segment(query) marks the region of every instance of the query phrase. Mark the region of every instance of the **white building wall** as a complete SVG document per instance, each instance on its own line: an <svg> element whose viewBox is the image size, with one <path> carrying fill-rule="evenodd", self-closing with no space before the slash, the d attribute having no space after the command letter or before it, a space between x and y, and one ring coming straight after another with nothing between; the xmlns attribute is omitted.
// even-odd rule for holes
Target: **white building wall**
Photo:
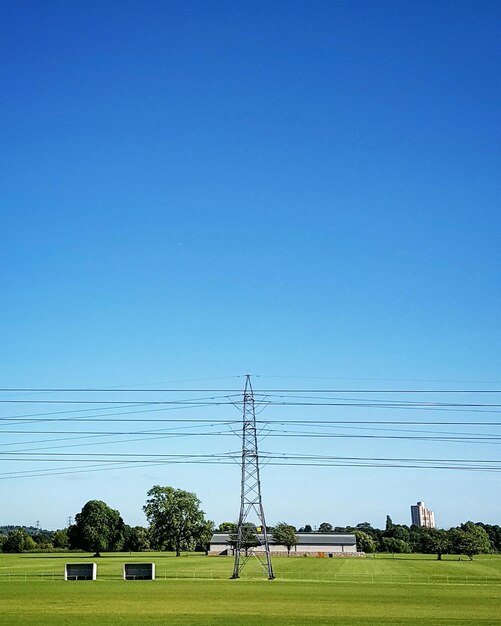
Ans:
<svg viewBox="0 0 501 626"><path fill-rule="evenodd" d="M417 504L411 506L411 514L412 524L421 527L435 528L435 520L433 511L428 510L423 502L418 502Z"/></svg>
<svg viewBox="0 0 501 626"><path fill-rule="evenodd" d="M290 554L296 554L300 555L307 554L313 554L317 555L322 554L328 555L330 552L337 555L346 554L352 554L357 553L356 544L347 544L345 545L298 545L291 548ZM233 547L219 544L211 544L209 552L212 556L222 554L233 555ZM287 556L287 547L280 545L270 544L270 550L273 554L278 556L282 555ZM264 553L264 546L258 546L248 550L257 553Z"/></svg>

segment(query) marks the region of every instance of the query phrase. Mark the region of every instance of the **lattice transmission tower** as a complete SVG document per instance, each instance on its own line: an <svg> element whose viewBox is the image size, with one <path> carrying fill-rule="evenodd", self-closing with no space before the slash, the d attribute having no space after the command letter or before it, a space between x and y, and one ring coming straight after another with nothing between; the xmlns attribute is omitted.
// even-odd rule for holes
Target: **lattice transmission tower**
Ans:
<svg viewBox="0 0 501 626"><path fill-rule="evenodd" d="M237 579L249 558L253 557L257 558L270 580L274 579L272 564L265 517L262 501L259 467L259 462L254 398L250 375L247 374L243 398L243 421L241 467L241 493L240 512L238 522L234 566L232 579ZM250 524L249 519L254 512L258 522L254 533L254 527Z"/></svg>

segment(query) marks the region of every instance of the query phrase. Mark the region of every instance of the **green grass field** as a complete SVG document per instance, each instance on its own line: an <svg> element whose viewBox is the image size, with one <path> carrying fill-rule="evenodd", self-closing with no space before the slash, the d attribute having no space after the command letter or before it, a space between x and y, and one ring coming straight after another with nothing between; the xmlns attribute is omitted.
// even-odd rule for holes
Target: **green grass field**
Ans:
<svg viewBox="0 0 501 626"><path fill-rule="evenodd" d="M144 624L245 625L307 625L312 624L367 625L501 624L501 557L477 557L472 562L451 557L439 562L428 556L411 555L360 559L274 558L274 567L277 580L266 581L256 561L250 561L238 581L227 580L233 567L231 558L196 555L176 557L165 553L107 554L98 560L87 554L0 554L0 623L7 625L117 624L138 625ZM94 561L98 564L98 581L63 581L64 563ZM156 562L157 581L122 581L122 563L135 562Z"/></svg>

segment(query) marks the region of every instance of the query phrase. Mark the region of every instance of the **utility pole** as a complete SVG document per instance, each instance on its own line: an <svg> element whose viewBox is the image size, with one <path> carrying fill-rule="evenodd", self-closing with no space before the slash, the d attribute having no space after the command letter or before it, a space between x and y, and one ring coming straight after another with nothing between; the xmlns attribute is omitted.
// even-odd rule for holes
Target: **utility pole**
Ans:
<svg viewBox="0 0 501 626"><path fill-rule="evenodd" d="M235 558L232 579L238 579L242 570L250 556L255 556L259 561L271 581L275 578L273 572L264 511L262 503L257 438L254 397L250 376L247 374L243 398L243 422L241 468L241 494L240 511L237 530L237 539L235 549ZM253 512L257 515L258 523L256 533L261 549L258 553L254 552L252 547L247 546L249 531L248 517Z"/></svg>

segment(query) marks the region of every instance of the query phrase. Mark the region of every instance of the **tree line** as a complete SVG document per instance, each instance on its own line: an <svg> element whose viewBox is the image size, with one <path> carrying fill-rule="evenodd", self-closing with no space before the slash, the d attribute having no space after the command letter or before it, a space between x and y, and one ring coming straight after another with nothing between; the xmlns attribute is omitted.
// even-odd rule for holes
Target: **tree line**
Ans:
<svg viewBox="0 0 501 626"><path fill-rule="evenodd" d="M480 522L474 523L470 521L449 529L429 528L412 525L394 524L387 515L385 529L374 528L369 522L363 522L353 526L342 527L334 526L327 522L323 522L318 528L317 532L354 533L357 540L357 548L361 551L368 553L413 553L436 554L439 560L443 554L462 554L472 558L474 554L488 553L501 554L501 527L497 525L491 525ZM311 526L307 524L297 532L311 532Z"/></svg>
<svg viewBox="0 0 501 626"><path fill-rule="evenodd" d="M125 551L136 552L152 550L165 550L174 551L178 557L184 551L207 551L215 528L213 521L205 519L205 514L200 508L201 503L196 494L168 486L155 485L148 492L143 510L149 523L148 527L126 525L119 512L100 500L90 500L75 517L75 523L66 528L54 531L47 531L32 527L20 527L6 526L0 527L0 550L4 552L75 550L89 551L98 556L105 551ZM501 526L469 522L447 530L394 524L388 515L385 528L379 529L366 522L343 527L324 522L314 532L311 525L307 524L297 529L293 525L282 522L267 529L274 544L286 546L288 554L298 541L298 533L353 533L356 537L358 550L368 553L388 552L393 553L417 553L436 554L439 559L445 554L463 554L471 558L478 553L501 553ZM252 524L245 524L241 538L243 547L247 550L259 544L258 529ZM222 522L216 530L229 533L229 543L235 545L237 540L237 525L233 522Z"/></svg>
<svg viewBox="0 0 501 626"><path fill-rule="evenodd" d="M297 530L294 526L282 522L274 527L266 528L272 536L272 542L286 547L288 553L297 543L297 533L349 533L355 535L358 551L371 554L382 553L395 553L402 554L409 553L436 554L440 561L443 554L467 555L471 560L475 554L488 553L501 553L501 526L467 522L449 530L394 524L388 516L385 530L376 528L366 521L355 526L334 526L325 521L314 531L309 523ZM256 528L253 524L245 524L242 534L242 545L246 550L259 544ZM236 541L236 524L229 522L222 522L217 531L229 533L229 543L234 545Z"/></svg>
<svg viewBox="0 0 501 626"><path fill-rule="evenodd" d="M164 550L175 551L178 557L182 551L207 550L214 528L214 523L206 518L196 494L168 486L164 487L157 485L149 489L143 510L149 523L147 528L140 526L131 527L124 522L118 510L112 508L101 500L90 500L85 504L80 512L75 515L75 522L66 528L55 531L41 531L27 527L6 527L7 533L0 532L0 550L4 552L15 552L69 550L90 551L99 557L103 551L125 551L136 552L152 550Z"/></svg>

